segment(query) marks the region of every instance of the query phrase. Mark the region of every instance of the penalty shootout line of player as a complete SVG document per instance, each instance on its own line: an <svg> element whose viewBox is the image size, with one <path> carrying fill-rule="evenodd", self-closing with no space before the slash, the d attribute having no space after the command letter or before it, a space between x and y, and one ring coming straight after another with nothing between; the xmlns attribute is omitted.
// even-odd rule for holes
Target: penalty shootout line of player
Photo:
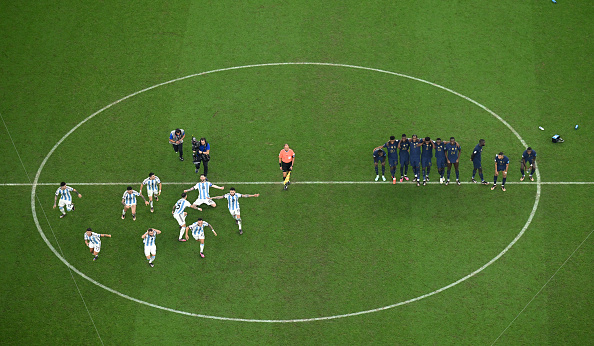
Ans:
<svg viewBox="0 0 594 346"><path fill-rule="evenodd" d="M299 181L290 183L297 185L302 184L306 185L325 184L334 184L338 185L343 184L347 185L366 184L387 184L392 185L392 182L359 181ZM575 181L571 182L535 182L519 182L507 181L506 185L510 184L519 185L594 185L594 182ZM138 184L138 181L134 182L76 182L68 183L69 185L92 186L114 186ZM272 182L260 181L262 182L243 182L235 181L226 182L217 182L217 184L232 185L282 185L285 183L276 181ZM0 183L0 187L23 186L32 186L32 183ZM195 184L195 180L194 182L162 182L163 185L190 185ZM37 186L55 186L60 185L59 181L54 183L38 183ZM461 182L461 184L468 185L480 185L480 184L469 182ZM413 185L415 184L410 182L404 183L397 183L396 185ZM439 185L440 183L436 181L431 182L427 182L427 184L435 185Z"/></svg>

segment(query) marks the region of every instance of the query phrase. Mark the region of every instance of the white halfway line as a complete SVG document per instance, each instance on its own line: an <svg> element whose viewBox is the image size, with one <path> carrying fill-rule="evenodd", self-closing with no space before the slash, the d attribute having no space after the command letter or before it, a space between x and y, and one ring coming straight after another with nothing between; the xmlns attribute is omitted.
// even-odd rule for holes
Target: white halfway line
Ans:
<svg viewBox="0 0 594 346"><path fill-rule="evenodd" d="M344 184L348 185L365 184L392 184L388 181L384 182L368 181L296 181L291 184ZM557 181L559 182L527 182L507 181L506 184L531 185L594 185L594 182L577 181L569 182ZM77 186L107 186L130 185L135 185L139 184L139 180L135 182L78 182L68 183L68 185ZM218 181L215 183L229 185L233 184L240 185L280 185L284 182L276 181L272 182L268 181L240 182L237 181L223 182ZM0 183L0 187L23 186L32 186L32 183ZM162 182L163 185L192 185L196 183L195 181L193 182ZM36 186L60 186L59 182L53 183L37 183ZM465 182L461 182L461 184L476 185L480 185L480 183ZM413 185L415 184L411 182L395 184ZM440 184L436 181L431 181L426 184ZM455 181L450 181L450 185L456 185Z"/></svg>

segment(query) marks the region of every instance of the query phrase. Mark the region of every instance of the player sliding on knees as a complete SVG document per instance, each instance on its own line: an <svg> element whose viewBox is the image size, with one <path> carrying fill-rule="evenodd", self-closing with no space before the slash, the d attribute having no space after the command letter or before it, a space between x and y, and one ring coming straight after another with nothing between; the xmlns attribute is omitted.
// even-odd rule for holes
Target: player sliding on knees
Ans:
<svg viewBox="0 0 594 346"><path fill-rule="evenodd" d="M204 252L204 241L205 237L204 232L204 227L209 226L216 237L217 234L211 225L207 222L200 218L194 223L186 228L185 235L185 239L189 241L188 230L192 229L192 234L196 241L200 241L200 255L203 259L205 257Z"/></svg>
<svg viewBox="0 0 594 346"><path fill-rule="evenodd" d="M195 190L199 190L199 197L194 201L193 206L199 206L203 204L208 205L212 207L216 207L216 203L210 198L209 192L210 186L217 189L224 190L224 186L218 186L207 181L205 176L203 173L200 177L200 181L193 187L187 190L184 190L184 194L185 193Z"/></svg>
<svg viewBox="0 0 594 346"><path fill-rule="evenodd" d="M228 201L228 208L231 215L235 220L239 228L239 235L243 234L242 225L242 221L240 215L240 208L239 204L238 199L242 197L246 198L251 197L259 197L259 194L251 194L253 195L246 194L242 194L236 193L235 187L231 187L229 192L223 196L216 196L211 199L219 199L226 198Z"/></svg>

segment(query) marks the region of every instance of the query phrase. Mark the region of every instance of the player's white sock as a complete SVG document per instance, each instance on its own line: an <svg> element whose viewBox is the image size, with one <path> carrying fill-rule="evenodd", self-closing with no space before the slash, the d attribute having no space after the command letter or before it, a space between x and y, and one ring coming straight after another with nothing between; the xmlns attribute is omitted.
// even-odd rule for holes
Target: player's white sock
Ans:
<svg viewBox="0 0 594 346"><path fill-rule="evenodd" d="M185 229L184 227L180 227L180 230L179 239L182 239L185 233Z"/></svg>
<svg viewBox="0 0 594 346"><path fill-rule="evenodd" d="M150 203L150 207L153 208L153 202L151 199Z"/></svg>
<svg viewBox="0 0 594 346"><path fill-rule="evenodd" d="M200 245L200 251L202 254L204 249L204 245L202 242Z"/></svg>
<svg viewBox="0 0 594 346"><path fill-rule="evenodd" d="M59 207L59 211L60 210L62 214L65 214L65 211L63 207Z"/></svg>
<svg viewBox="0 0 594 346"><path fill-rule="evenodd" d="M124 208L122 211L122 215L125 215L126 211Z"/></svg>
<svg viewBox="0 0 594 346"><path fill-rule="evenodd" d="M241 219L239 220L238 221L239 230L243 229L242 228L242 224Z"/></svg>
<svg viewBox="0 0 594 346"><path fill-rule="evenodd" d="M150 261L149 259L149 263L152 263L154 261L155 257L156 256L151 256Z"/></svg>

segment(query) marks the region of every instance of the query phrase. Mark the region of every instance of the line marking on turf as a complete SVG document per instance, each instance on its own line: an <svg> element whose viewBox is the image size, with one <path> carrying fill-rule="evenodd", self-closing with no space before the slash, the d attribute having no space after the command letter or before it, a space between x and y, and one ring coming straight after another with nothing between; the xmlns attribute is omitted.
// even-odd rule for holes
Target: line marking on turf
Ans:
<svg viewBox="0 0 594 346"><path fill-rule="evenodd" d="M586 241L594 231L593 229L586 237L570 255L547 281L540 289L524 307L518 314L501 333L493 342L491 345L494 345L500 338L509 328L525 310L547 285L556 275L561 269L572 257L581 247Z"/></svg>
<svg viewBox="0 0 594 346"><path fill-rule="evenodd" d="M218 69L190 75L154 85L131 94L109 104L84 119L64 135L52 148L42 162L35 176L31 191L31 208L35 224L42 238L53 253L69 268L90 282L119 296L142 304L163 310L191 316L219 320L245 322L278 323L308 322L335 319L354 316L376 312L389 309L414 302L434 295L455 286L479 273L503 256L525 233L532 221L538 207L541 194L541 179L539 170L536 171L536 187L535 201L527 221L519 233L499 254L477 270L450 284L426 294L411 299L387 306L356 312L330 316L294 319L249 319L206 315L187 312L164 307L134 298L101 284L78 270L56 251L45 235L37 217L35 201L36 191L41 173L48 160L62 142L79 127L100 113L121 102L146 91L165 85L190 78L207 74L248 68L289 65L314 65L351 68L379 72L397 76L421 82L442 89L460 97L480 107L504 124L520 141L525 149L528 145L514 128L498 115L483 105L461 94L443 86L418 78L394 72L361 66L329 63L303 62L286 62L284 63L277 63L255 64Z"/></svg>
<svg viewBox="0 0 594 346"><path fill-rule="evenodd" d="M391 182L359 181L292 181L292 185L307 184L313 185L318 184L334 184L338 185L345 184L349 185L368 184L391 184ZM517 182L507 181L506 185L510 184L515 185L534 185L538 184L543 185L594 185L594 182L585 182L581 181L567 182ZM118 186L140 184L137 180L136 182L73 182L67 184L73 186L77 185L82 186ZM222 184L229 185L233 184L240 185L282 185L284 182L277 181L271 182L273 181L233 182L217 181L217 184ZM6 187L33 186L33 183L0 183L0 187ZM196 181L192 182L162 182L163 185L194 185ZM53 183L38 183L37 186L60 186L59 182ZM462 185L482 185L479 183L465 182L461 182ZM396 185L414 185L415 183L410 182L397 183ZM440 185L440 183L436 181L431 181L426 184L433 185ZM456 182L450 182L451 185L456 185Z"/></svg>
<svg viewBox="0 0 594 346"><path fill-rule="evenodd" d="M102 345L104 345L103 341L96 326L85 300L81 292L74 276L70 269L69 272L81 299L90 319L98 337ZM23 169L28 180L30 181L29 174L26 169L23 162L19 152L7 126L5 120L0 112L0 119L1 119L17 155ZM60 246L54 231L50 223L44 208L42 207L42 211L44 215L56 242L58 245L61 254L63 255L63 252ZM42 203L37 196L40 204Z"/></svg>

